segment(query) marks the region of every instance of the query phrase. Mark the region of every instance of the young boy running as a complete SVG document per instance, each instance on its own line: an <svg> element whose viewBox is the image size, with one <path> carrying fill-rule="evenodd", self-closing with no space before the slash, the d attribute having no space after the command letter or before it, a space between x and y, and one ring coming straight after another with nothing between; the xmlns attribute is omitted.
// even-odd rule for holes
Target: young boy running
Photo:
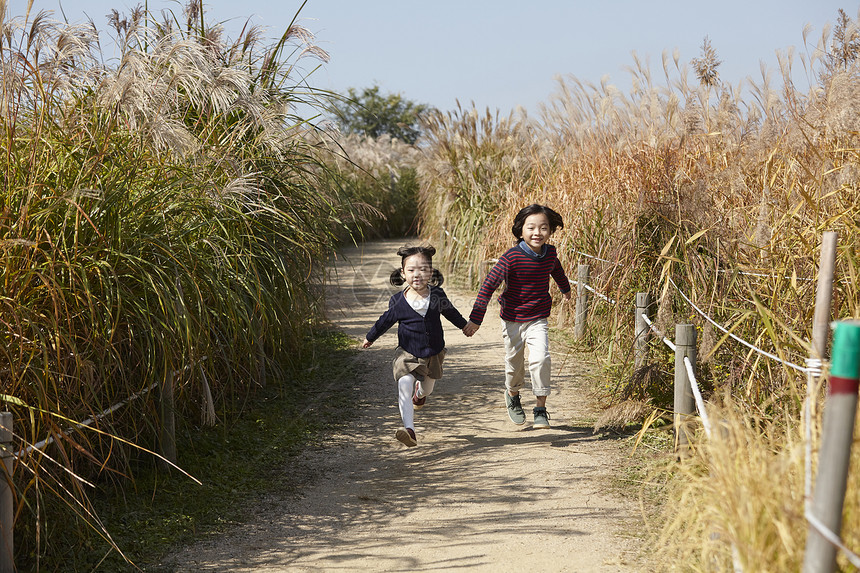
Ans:
<svg viewBox="0 0 860 573"><path fill-rule="evenodd" d="M551 361L549 351L548 322L552 301L549 291L549 277L553 278L566 299L571 299L571 286L558 258L555 247L546 243L553 233L564 226L562 218L557 212L545 206L533 204L520 210L514 220L512 232L519 242L503 254L491 270L481 286L467 324L462 331L468 336L473 335L481 325L489 302L496 289L505 281L506 288L499 298L505 348L505 401L509 418L517 425L524 425L527 418L520 402L520 391L524 384L525 369L524 348L529 348L529 368L536 405L533 410L534 428L550 428L546 402L551 391L550 382Z"/></svg>

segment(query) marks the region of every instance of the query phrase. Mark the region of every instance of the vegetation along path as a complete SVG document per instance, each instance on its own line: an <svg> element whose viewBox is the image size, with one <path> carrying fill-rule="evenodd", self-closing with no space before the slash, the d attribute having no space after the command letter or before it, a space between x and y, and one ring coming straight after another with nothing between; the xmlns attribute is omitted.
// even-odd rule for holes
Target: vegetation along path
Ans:
<svg viewBox="0 0 860 573"><path fill-rule="evenodd" d="M482 571L611 572L635 571L639 524L634 501L612 493L613 476L627 452L618 443L592 432L587 385L595 370L559 350L553 357L554 392L548 403L553 428L547 431L516 427L508 421L503 402L503 350L500 332L491 317L473 338L467 338L443 319L448 353L444 376L422 410L415 413L419 446L408 449L393 438L400 423L390 362L396 342L395 328L357 356L359 378L330 381L334 384L355 385L360 397L360 414L323 448L306 452L305 461L319 473L296 498L275 499L254 511L252 521L225 536L193 545L170 558L176 571ZM394 254L401 241L378 241L348 251L333 269L330 320L359 341L386 306L392 288L386 277L399 261ZM464 316L468 314L474 295L446 287L446 291ZM529 413L535 397L523 392L523 403Z"/></svg>

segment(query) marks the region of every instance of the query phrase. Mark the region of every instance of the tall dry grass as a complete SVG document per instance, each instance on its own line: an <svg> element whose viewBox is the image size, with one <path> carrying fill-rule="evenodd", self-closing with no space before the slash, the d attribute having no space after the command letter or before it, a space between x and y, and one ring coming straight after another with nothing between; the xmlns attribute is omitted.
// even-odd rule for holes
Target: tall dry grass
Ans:
<svg viewBox="0 0 860 573"><path fill-rule="evenodd" d="M0 3L0 178L0 275L4 288L0 303L0 401L14 414L16 449L51 437L57 440L47 448L21 457L14 468L19 567L38 569L39 556L51 549L51 534L73 535L87 525L110 537L90 505L91 483L123 483L144 451L155 450L158 427L157 392L150 392L78 433L64 434L64 429L173 376L176 382L178 423L190 426L226 420L261 383L288 382L288 373L307 361L306 340L322 317L322 262L334 251L356 209L327 180L329 172L306 122L295 115L296 106L326 95L310 90L297 65L303 57L326 58L308 32L295 24L271 42L257 28L246 27L234 41L206 22L201 3L191 0L181 13L151 14L139 8L124 16L115 12L110 20L119 58L106 62L94 24L69 25L44 12L12 15L5 2Z"/></svg>
<svg viewBox="0 0 860 573"><path fill-rule="evenodd" d="M829 228L841 231L839 276L850 277L856 236L853 131L845 122L858 102L842 86L850 83L854 68L825 77L809 94L790 91L784 98L774 91L767 76L752 85L753 101L743 101L741 86L694 84L688 80L689 72L676 56L664 58L664 76L658 83L640 60L632 69L634 90L624 95L609 85L596 86L571 78L563 78L536 122L526 117L496 118L473 109L437 115L428 122L429 144L421 165L424 229L455 258L487 259L503 251L514 241L508 230L516 210L531 202L549 203L565 217L568 226L554 237L568 264L590 261L599 268L596 287L628 304L633 293L645 290L663 296L664 321L691 310L667 284L670 277L708 313L770 350L801 361L808 351L802 341L809 336L812 288L820 234ZM852 315L857 309L854 284L845 280L837 286L835 315ZM732 380L750 393L760 395L785 383L776 372L771 382ZM611 261L603 264L582 257L582 252ZM767 321L782 323L777 328L766 328Z"/></svg>
<svg viewBox="0 0 860 573"><path fill-rule="evenodd" d="M347 228L354 236L389 237L417 234L418 180L416 170L419 152L416 147L385 134L376 138L328 131L319 140L319 145L328 150L326 164L330 172L329 181L354 204L363 207L348 224Z"/></svg>
<svg viewBox="0 0 860 573"><path fill-rule="evenodd" d="M809 525L805 518L807 506L806 490L812 488L819 460L815 453L809 461L806 457L806 427L799 422L790 400L775 398L769 408L753 405L724 394L709 402L709 415L716 426L711 438L698 440L690 455L678 462L673 459L651 476L663 484L659 493L664 499L659 512L650 516L648 525L656 549L648 556L660 570L707 571L801 571ZM855 551L860 543L860 515L858 511L860 460L854 455L849 470L851 479L845 500L841 536L844 544ZM815 415L810 431L815 444L820 440L821 418ZM837 554L838 571L854 571L844 554Z"/></svg>
<svg viewBox="0 0 860 573"><path fill-rule="evenodd" d="M504 117L489 112L481 113L476 108L464 108L459 105L455 111L429 113L425 120L425 147L418 168L421 184L421 233L437 244L443 259L477 266L481 262L495 255L494 245L484 237L490 229L495 230L506 212L504 201L516 194L532 168L529 159L530 140L526 121L514 116Z"/></svg>
<svg viewBox="0 0 860 573"><path fill-rule="evenodd" d="M828 229L840 233L832 316L843 319L860 315L857 281L860 221L857 176L858 61L856 19L841 16L813 45L806 29L807 53L782 55L779 82L764 68L761 78L733 86L720 82L718 53L706 40L700 57L687 64L676 54L664 54L660 75L653 74L646 61L635 58L630 70L633 88L625 94L607 83L597 85L564 76L535 120L525 116L501 118L471 108L437 116L428 123L429 143L422 162L423 231L443 248L442 256L477 263L499 255L514 242L509 229L516 211L533 201L549 205L562 214L567 226L552 238L570 275L578 262L592 264L592 285L618 303L593 302L592 331L586 342L620 374L607 391L607 404L621 403L643 376L632 371L633 300L636 292L649 291L658 298L657 325L670 334L675 323L692 322L701 330L699 377L707 396L728 396L725 407L736 412L736 449L702 441L697 464L672 471L688 509L667 526L666 540L689 526L695 536L679 536L675 550L694 552L703 569L719 554L718 564L726 564L726 539L733 539L750 571L764 563L789 564L803 544L804 529L797 516L795 451L805 379L795 371L750 351L713 328L683 299L682 292L715 321L763 349L800 365L808 357L820 237ZM671 376L649 380L648 402L652 408L671 408ZM697 549L699 538L714 527L691 515L693 505L721 528L720 540ZM671 356L657 344L649 373L670 372ZM789 79L798 60L814 83L802 92ZM754 481L766 475L787 476L767 489ZM717 490L732 491L734 506L722 506ZM845 538L857 537L857 522L846 521ZM784 520L766 527L764 516L782 512ZM860 484L855 471L848 498L853 500Z"/></svg>
<svg viewBox="0 0 860 573"><path fill-rule="evenodd" d="M717 406L712 400L710 414L718 424L712 439L698 442L690 457L663 469L670 478L662 493L667 497L663 509L650 525L657 541L653 558L664 571L729 571L738 566L744 571L799 571L802 565L807 525L804 516L805 471L803 434L790 409L777 405L778 415L750 408L730 399ZM856 530L858 523L845 523L846 531Z"/></svg>

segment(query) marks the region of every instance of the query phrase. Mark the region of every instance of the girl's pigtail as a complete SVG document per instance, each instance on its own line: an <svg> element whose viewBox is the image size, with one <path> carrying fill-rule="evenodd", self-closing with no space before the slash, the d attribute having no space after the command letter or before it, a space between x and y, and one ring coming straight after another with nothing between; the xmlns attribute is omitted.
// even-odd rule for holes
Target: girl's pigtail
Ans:
<svg viewBox="0 0 860 573"><path fill-rule="evenodd" d="M444 278L441 272L437 269L433 267L431 278L429 282L430 286L441 287L444 281Z"/></svg>
<svg viewBox="0 0 860 573"><path fill-rule="evenodd" d="M396 269L391 272L389 279L390 284L397 287L402 286L406 282L404 277L402 275L400 269Z"/></svg>

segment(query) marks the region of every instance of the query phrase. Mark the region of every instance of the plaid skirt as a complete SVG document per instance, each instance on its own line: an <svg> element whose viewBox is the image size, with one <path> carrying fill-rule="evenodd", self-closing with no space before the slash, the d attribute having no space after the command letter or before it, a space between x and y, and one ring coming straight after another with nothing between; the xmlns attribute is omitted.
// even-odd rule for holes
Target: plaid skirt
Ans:
<svg viewBox="0 0 860 573"><path fill-rule="evenodd" d="M408 374L412 374L419 378L429 377L435 380L441 379L443 373L442 364L446 353L445 349L435 355L423 358L416 357L398 346L395 352L395 356L393 362L393 374L396 381Z"/></svg>

